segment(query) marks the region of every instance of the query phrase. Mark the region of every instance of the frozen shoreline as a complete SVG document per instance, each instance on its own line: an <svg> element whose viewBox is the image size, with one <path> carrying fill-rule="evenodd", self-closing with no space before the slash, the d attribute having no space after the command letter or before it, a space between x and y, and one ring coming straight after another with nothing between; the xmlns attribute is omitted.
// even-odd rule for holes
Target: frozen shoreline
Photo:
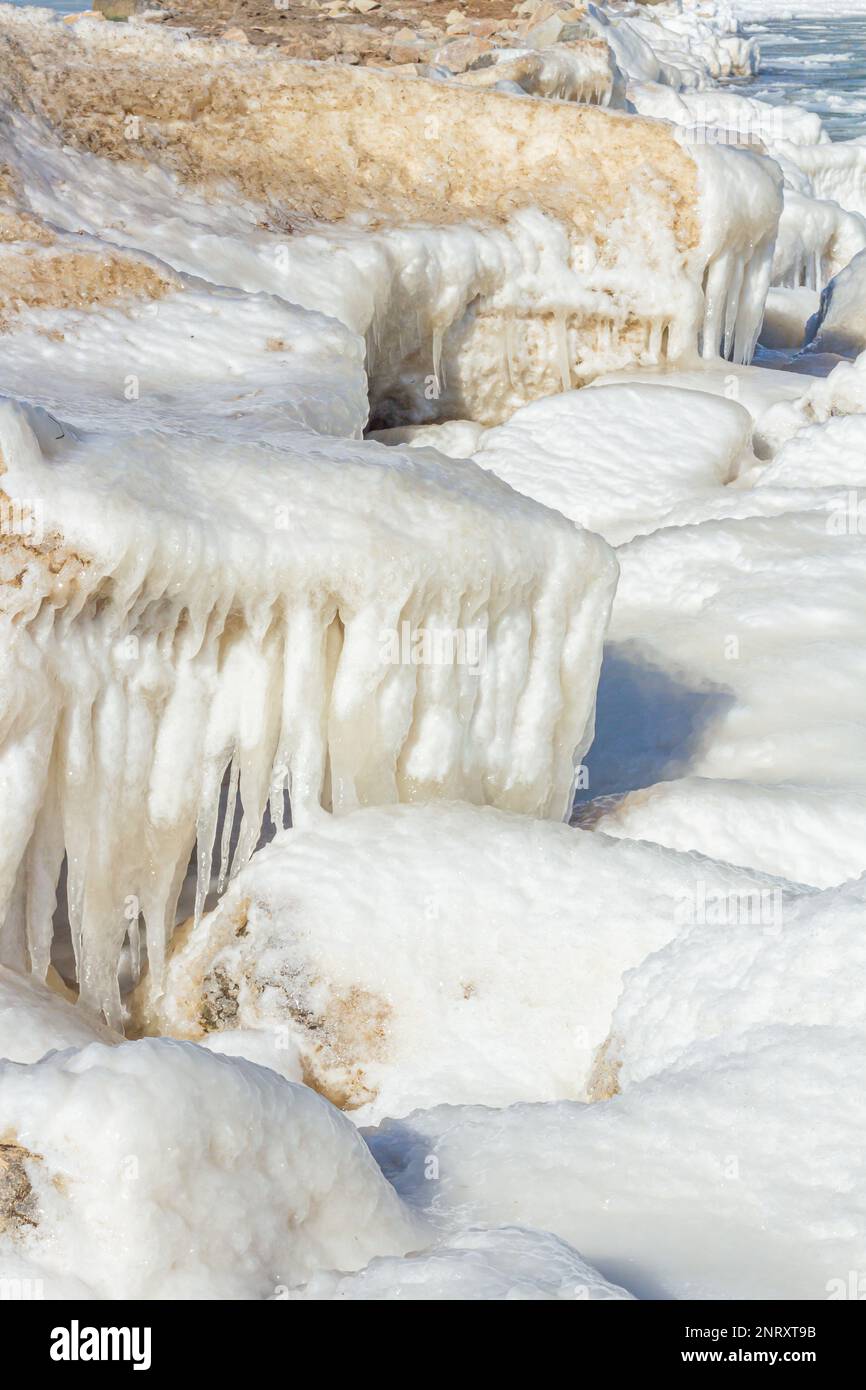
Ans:
<svg viewBox="0 0 866 1390"><path fill-rule="evenodd" d="M0 1010L0 1280L56 1298L372 1299L830 1298L840 1271L863 1268L866 840L866 141L833 141L811 111L744 95L757 50L731 23L783 8L742 4L525 11L421 21L403 37L388 12L308 22L353 62L298 63L276 36L192 37L170 24L61 19L0 5Z"/></svg>

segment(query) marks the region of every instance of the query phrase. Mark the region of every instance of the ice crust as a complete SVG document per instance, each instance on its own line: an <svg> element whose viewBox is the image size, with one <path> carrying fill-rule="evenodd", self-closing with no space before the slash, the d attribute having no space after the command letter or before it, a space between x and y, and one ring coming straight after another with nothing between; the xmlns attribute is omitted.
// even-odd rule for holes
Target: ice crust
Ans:
<svg viewBox="0 0 866 1390"><path fill-rule="evenodd" d="M216 44L138 19L121 26L0 7L0 667L0 1288L65 1298L431 1299L838 1298L864 1264L862 919L866 860L864 665L866 143L832 141L813 112L765 105L717 82L754 73L759 47L737 31L736 16L793 8L770 0L589 7L590 39L509 49L457 76L300 63L252 45ZM417 633L458 639L444 663L411 657Z"/></svg>
<svg viewBox="0 0 866 1390"><path fill-rule="evenodd" d="M69 866L69 911L83 1001L119 1023L117 964L127 934L143 918L156 978L193 846L198 843L199 911L209 888L224 777L229 769L242 806L233 866L242 866L256 846L267 804L279 825L287 795L295 823L365 804L449 796L560 818L568 813L577 762L592 738L595 685L617 567L604 542L514 493L479 469L452 463L433 453L301 435L280 450L191 435L57 435L51 422L6 403L0 409L3 490L14 506L39 498L42 537L15 537L0 554L7 579L0 616L7 659L2 690L0 908L7 961L20 964L25 944L34 974L47 969L56 884L65 851ZM415 659L424 633L444 638L428 660ZM232 816L223 834L222 878L228 867Z"/></svg>
<svg viewBox="0 0 866 1390"><path fill-rule="evenodd" d="M493 811L445 804L362 811L306 831L288 831L256 855L213 913L176 936L161 990L145 977L131 1002L134 1028L199 1040L223 1030L227 1049L233 1028L256 1029L299 1052L307 1081L362 1120L404 1114L417 1105L480 1103L500 1106L520 1100L584 1097L595 1054L605 1038L624 972L687 926L698 891L724 899L777 891L786 900L803 890L724 864Z"/></svg>

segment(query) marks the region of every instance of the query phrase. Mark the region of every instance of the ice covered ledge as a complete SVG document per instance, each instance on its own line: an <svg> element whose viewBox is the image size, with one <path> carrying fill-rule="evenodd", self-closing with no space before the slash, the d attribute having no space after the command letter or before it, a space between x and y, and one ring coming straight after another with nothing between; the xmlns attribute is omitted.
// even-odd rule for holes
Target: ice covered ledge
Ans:
<svg viewBox="0 0 866 1390"><path fill-rule="evenodd" d="M69 27L42 13L0 8L0 80L6 112L4 149L35 209L59 226L84 230L151 251L179 269L248 290L263 289L337 317L367 338L372 417L377 425L463 416L495 424L527 401L590 380L600 372L636 365L679 364L720 352L748 361L760 324L782 198L766 163L739 151L681 146L670 124L589 106L480 89L383 70L296 62L247 46L186 38L177 32L84 22ZM243 236L209 235L201 195L236 209ZM121 213L109 180L118 167L149 172L136 194L126 180Z"/></svg>
<svg viewBox="0 0 866 1390"><path fill-rule="evenodd" d="M200 913L211 878L224 776L230 770L229 807L242 803L234 865L242 865L256 846L267 806L279 824L289 797L294 824L364 805L451 798L561 819L572 801L574 766L592 739L598 671L617 568L607 544L463 461L297 431L297 442L274 447L146 430L77 436L40 413L4 401L0 407L0 652L0 961L46 975L56 888L64 853L68 863L68 905L83 1002L118 1024L117 963L127 932L136 940L139 910L146 924L149 960L157 978L191 852L198 845ZM224 880L231 846L231 815L221 839Z"/></svg>

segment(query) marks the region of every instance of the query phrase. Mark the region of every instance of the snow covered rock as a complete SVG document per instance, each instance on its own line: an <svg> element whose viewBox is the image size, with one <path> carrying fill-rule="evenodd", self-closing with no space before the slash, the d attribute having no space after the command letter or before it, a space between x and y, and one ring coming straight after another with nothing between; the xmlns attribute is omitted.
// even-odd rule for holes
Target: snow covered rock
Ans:
<svg viewBox="0 0 866 1390"><path fill-rule="evenodd" d="M809 326L809 351L836 353L850 358L866 350L866 250L861 250L831 281L822 294L820 307L816 316Z"/></svg>
<svg viewBox="0 0 866 1390"><path fill-rule="evenodd" d="M579 103L542 100L364 67L291 63L253 45L231 50L165 29L127 33L124 26L64 26L45 13L11 11L0 16L0 68L8 116L2 150L30 206L51 223L148 251L176 269L246 290L261 290L330 315L366 339L371 412L377 427L461 417L497 424L526 402L620 367L727 354L747 362L759 328L781 206L780 177L774 165L733 149L683 148L667 124ZM137 112L157 85L161 96L129 132L115 111ZM40 79L60 53L68 79L61 87Z"/></svg>
<svg viewBox="0 0 866 1390"><path fill-rule="evenodd" d="M742 898L764 893L783 902L798 892L782 882L691 856L495 812L452 804L363 811L304 832L288 831L256 855L212 914L176 933L162 991L145 977L131 1002L134 1029L195 1039L223 1030L258 1028L301 1054L305 1080L361 1119L406 1113L416 1106L475 1102L501 1106L517 1100L582 1097L596 1050L605 1039L624 973L694 920L697 895Z"/></svg>
<svg viewBox="0 0 866 1390"><path fill-rule="evenodd" d="M31 977L20 975L0 966L0 1058L23 1063L35 1062L50 1051L83 1046L92 1041L119 1042L121 1037L53 990Z"/></svg>
<svg viewBox="0 0 866 1390"><path fill-rule="evenodd" d="M671 389L663 398L665 409L661 412L659 394L650 386L621 384L600 390L565 393L527 406L505 424L482 435L472 459L519 490L618 544L655 528L676 502L712 494L735 478L743 464L751 461L752 420L743 406L710 394Z"/></svg>
<svg viewBox="0 0 866 1390"><path fill-rule="evenodd" d="M576 813L577 823L613 836L657 843L681 851L696 851L711 858L826 889L866 872L866 788L774 785L720 778L687 777L662 782L618 797L603 798L581 805Z"/></svg>
<svg viewBox="0 0 866 1390"><path fill-rule="evenodd" d="M548 1233L510 1226L491 1229L472 1228L450 1237L421 1254L402 1258L379 1257L354 1275L317 1274L301 1291L286 1291L285 1298L302 1301L469 1300L500 1301L613 1301L630 1299L629 1293L606 1280L563 1241Z"/></svg>
<svg viewBox="0 0 866 1390"><path fill-rule="evenodd" d="M572 1103L517 1105L505 1110L445 1107L383 1124L370 1138L375 1155L404 1198L443 1222L516 1223L549 1231L569 1243L605 1277L641 1298L827 1299L849 1271L866 1268L866 1201L860 1176L866 1107L861 1079L866 1033L857 1027L777 1026L749 1030L731 1043L702 1044L689 1051L675 1065L601 1104L583 1106Z"/></svg>
<svg viewBox="0 0 866 1390"><path fill-rule="evenodd" d="M116 964L128 931L134 947L140 913L147 926L149 959L156 976L193 846L198 842L199 912L210 883L224 777L231 768L221 872L227 872L236 791L243 806L234 865L244 864L257 843L267 805L280 824L289 798L295 825L321 813L392 801L455 797L557 818L568 815L578 761L592 739L595 685L617 566L603 541L517 494L482 470L432 453L298 433L280 448L187 434L57 434L57 423L8 403L0 406L4 534L0 536L0 631L5 657L0 693L0 945L8 963L45 974L57 882L65 849L69 859L69 912L84 1002L119 1022Z"/></svg>
<svg viewBox="0 0 866 1390"><path fill-rule="evenodd" d="M866 1002L862 991L866 972L866 939L863 932L866 877L816 895L803 895L780 910L777 922L761 926L729 917L700 923L648 958L628 974L612 1020L610 1045L605 1050L604 1067L614 1068L622 1091L678 1062L694 1045L712 1042L738 1051L749 1028L792 1023L811 1030L843 1022L847 1028L860 1030L866 1042Z"/></svg>
<svg viewBox="0 0 866 1390"><path fill-rule="evenodd" d="M866 786L866 730L863 701L863 645L866 638L866 551L857 525L863 503L857 490L765 488L733 495L743 515L672 527L635 540L618 550L621 578L609 635L624 669L603 673L598 706L604 712L589 761L591 785L599 795L687 775L744 779L772 785L804 786ZM653 707L659 701L679 723L677 766L665 766L664 747L655 737ZM602 786L593 772L599 759L619 764L623 780L619 786ZM643 719L645 762L641 765L634 739L637 717Z"/></svg>
<svg viewBox="0 0 866 1390"><path fill-rule="evenodd" d="M282 1287L304 1283L319 1270L355 1270L382 1255L400 1255L428 1244L433 1234L403 1206L376 1166L353 1125L318 1095L249 1063L218 1057L193 1045L165 1040L148 1040L111 1047L96 1043L25 1066L0 1062L0 1099L4 1128L0 1154L0 1260L0 1278L17 1261L26 1260L32 1276L51 1282L73 1275L97 1298L266 1298Z"/></svg>

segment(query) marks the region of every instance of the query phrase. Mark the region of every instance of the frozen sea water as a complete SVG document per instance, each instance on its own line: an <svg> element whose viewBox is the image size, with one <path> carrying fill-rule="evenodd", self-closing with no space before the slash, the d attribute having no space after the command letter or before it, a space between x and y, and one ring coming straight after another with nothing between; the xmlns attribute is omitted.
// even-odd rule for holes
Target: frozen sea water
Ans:
<svg viewBox="0 0 866 1390"><path fill-rule="evenodd" d="M745 84L737 84L738 89L749 95L776 105L796 104L819 113L832 140L846 140L866 134L866 17L838 17L767 20L742 26L744 34L757 39L762 50L759 76Z"/></svg>

